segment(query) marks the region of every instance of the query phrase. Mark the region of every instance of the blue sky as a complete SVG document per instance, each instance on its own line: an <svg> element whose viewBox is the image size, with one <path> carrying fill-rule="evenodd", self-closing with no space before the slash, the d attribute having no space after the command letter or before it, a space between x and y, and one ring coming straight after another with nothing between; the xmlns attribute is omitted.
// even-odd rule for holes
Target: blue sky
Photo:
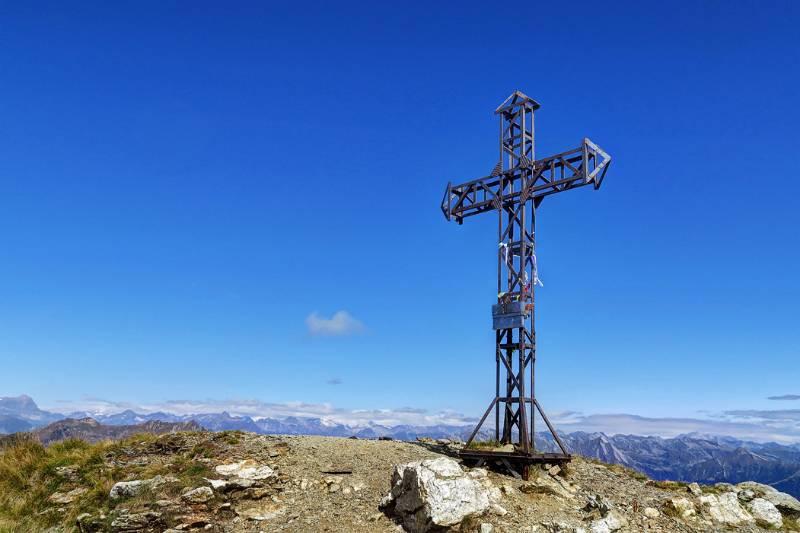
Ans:
<svg viewBox="0 0 800 533"><path fill-rule="evenodd" d="M478 416L493 393L493 333L489 330L497 243L494 218L478 217L461 226L446 222L437 207L446 183L484 175L497 159L495 106L517 88L543 104L537 115L537 156L573 148L587 135L615 159L601 190L581 189L546 199L537 218L537 251L544 288L538 291L538 395L550 412L725 419L800 407L800 402L766 397L800 393L800 333L795 306L800 296L797 198L800 55L796 31L800 7L792 1L519 5L512 17L483 3L339 3L335 4L146 2L113 5L88 3L0 5L0 395L29 394L46 407L102 400L150 405L177 399L323 403L342 410L403 408Z"/></svg>

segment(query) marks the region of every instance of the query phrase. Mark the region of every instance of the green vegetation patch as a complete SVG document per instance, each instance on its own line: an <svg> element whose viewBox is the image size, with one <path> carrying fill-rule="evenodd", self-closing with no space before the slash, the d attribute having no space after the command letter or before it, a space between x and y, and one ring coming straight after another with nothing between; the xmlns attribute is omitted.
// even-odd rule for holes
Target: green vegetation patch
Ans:
<svg viewBox="0 0 800 533"><path fill-rule="evenodd" d="M210 467L197 459L213 456L216 447L198 449L197 439L186 439L190 434L169 434L161 436L137 435L119 442L104 442L91 444L75 439L63 441L46 447L30 436L21 435L3 439L0 449L0 533L38 531L57 525L72 527L80 514L87 512L97 517L100 513L108 515L118 502L110 500L109 492L116 481L151 478L157 475L176 477L180 482L161 486L158 495L144 491L133 498L125 501L126 507L134 506L140 501L143 505L157 497L176 497L184 489L197 487L212 473ZM66 494L71 501L66 503L62 500Z"/></svg>

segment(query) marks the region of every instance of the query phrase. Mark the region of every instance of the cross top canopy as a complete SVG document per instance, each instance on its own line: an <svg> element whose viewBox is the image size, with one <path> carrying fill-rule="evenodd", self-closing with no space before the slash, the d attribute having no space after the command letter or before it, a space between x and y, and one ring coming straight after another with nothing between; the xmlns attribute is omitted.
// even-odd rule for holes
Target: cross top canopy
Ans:
<svg viewBox="0 0 800 533"><path fill-rule="evenodd" d="M495 114L499 114L524 105L531 108L532 111L540 108L540 104L525 94L518 90L516 90L499 106L495 109Z"/></svg>

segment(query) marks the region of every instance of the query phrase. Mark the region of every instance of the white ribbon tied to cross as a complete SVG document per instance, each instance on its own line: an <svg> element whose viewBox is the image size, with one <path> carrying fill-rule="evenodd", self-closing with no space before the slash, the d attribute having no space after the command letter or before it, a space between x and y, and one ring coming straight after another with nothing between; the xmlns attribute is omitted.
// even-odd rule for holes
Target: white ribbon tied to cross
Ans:
<svg viewBox="0 0 800 533"><path fill-rule="evenodd" d="M532 251L532 265L533 281L534 285L538 285L543 287L543 283L538 276L537 258L536 257L535 251Z"/></svg>
<svg viewBox="0 0 800 533"><path fill-rule="evenodd" d="M499 248L503 250L503 255L505 264L509 267L508 255L509 257L509 247L508 243L504 242L500 242L498 246L499 246Z"/></svg>
<svg viewBox="0 0 800 533"><path fill-rule="evenodd" d="M531 258L532 262L533 284L543 287L543 283L538 275L538 271L537 260L535 250L532 250ZM509 260L509 243L503 242L498 243L498 248L503 250L503 255L504 261L507 267L510 267ZM526 271L523 271L522 276L522 285L527 288L528 282L528 275Z"/></svg>

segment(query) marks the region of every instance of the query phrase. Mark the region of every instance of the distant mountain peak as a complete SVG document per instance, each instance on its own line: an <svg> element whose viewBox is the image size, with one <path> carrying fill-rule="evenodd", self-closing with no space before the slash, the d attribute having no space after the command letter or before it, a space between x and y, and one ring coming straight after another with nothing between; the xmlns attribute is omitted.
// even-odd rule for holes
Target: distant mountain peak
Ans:
<svg viewBox="0 0 800 533"><path fill-rule="evenodd" d="M55 419L53 413L42 411L31 397L25 394L14 397L0 397L0 414L22 417L33 421L42 422L51 421Z"/></svg>

